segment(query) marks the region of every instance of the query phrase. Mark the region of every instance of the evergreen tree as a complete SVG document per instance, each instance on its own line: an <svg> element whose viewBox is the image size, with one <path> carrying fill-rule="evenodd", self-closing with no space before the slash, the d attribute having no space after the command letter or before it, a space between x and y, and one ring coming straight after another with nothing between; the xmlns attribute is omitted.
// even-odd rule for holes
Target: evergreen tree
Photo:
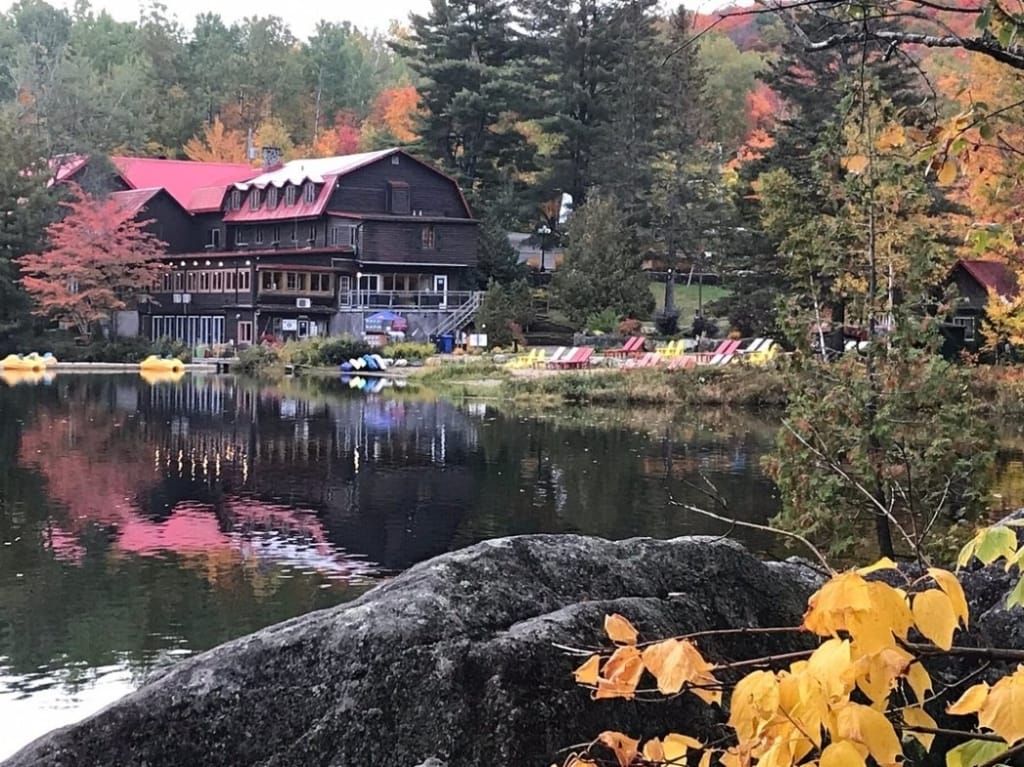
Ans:
<svg viewBox="0 0 1024 767"><path fill-rule="evenodd" d="M411 17L412 32L408 39L395 42L395 48L409 60L411 68L421 77L421 102L426 112L419 130L422 150L453 172L478 210L486 208L493 191L510 182L515 183L519 174L533 169L533 149L517 123L517 115L525 115L531 104L531 88L520 63L523 51L522 40L514 28L510 0L433 0L429 15Z"/></svg>
<svg viewBox="0 0 1024 767"><path fill-rule="evenodd" d="M0 156L0 262L0 336L15 331L28 322L30 300L18 282L19 274L15 260L28 253L35 252L43 245L46 227L55 214L54 204L47 185L51 172L40 144L10 110L0 111L0 142L6 149Z"/></svg>
<svg viewBox="0 0 1024 767"><path fill-rule="evenodd" d="M525 277L523 265L519 264L517 252L510 243L505 228L492 218L488 217L481 222L478 246L477 280L480 287L485 289L491 282L506 286Z"/></svg>
<svg viewBox="0 0 1024 767"><path fill-rule="evenodd" d="M636 249L626 215L614 197L598 192L592 192L584 206L575 212L569 222L568 241L562 266L555 275L554 289L557 299L572 321L582 328L588 317L608 309L614 310L621 317L647 318L655 308L649 280L641 270L642 256Z"/></svg>

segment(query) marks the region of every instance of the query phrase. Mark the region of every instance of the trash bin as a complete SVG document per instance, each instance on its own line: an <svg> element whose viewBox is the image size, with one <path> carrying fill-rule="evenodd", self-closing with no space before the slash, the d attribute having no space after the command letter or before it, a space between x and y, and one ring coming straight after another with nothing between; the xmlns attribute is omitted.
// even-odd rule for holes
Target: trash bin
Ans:
<svg viewBox="0 0 1024 767"><path fill-rule="evenodd" d="M444 334L440 336L440 351L445 354L449 354L453 353L455 346L455 335L450 333L448 334Z"/></svg>

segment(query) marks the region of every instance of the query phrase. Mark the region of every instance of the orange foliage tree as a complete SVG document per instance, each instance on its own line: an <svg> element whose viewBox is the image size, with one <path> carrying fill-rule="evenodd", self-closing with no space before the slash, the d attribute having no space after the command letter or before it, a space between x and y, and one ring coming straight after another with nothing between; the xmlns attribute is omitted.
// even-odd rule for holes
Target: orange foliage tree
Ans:
<svg viewBox="0 0 1024 767"><path fill-rule="evenodd" d="M194 136L184 145L184 151L187 157L193 161L216 162L233 162L242 163L247 162L245 140L241 132L227 129L219 117L215 117L212 123L206 125L201 136Z"/></svg>
<svg viewBox="0 0 1024 767"><path fill-rule="evenodd" d="M70 184L72 198L64 204L68 211L67 216L47 227L47 239L51 247L45 252L26 255L16 260L23 275L20 282L37 304L36 313L72 323L83 336L97 324L109 322L115 312L126 309L130 300L146 300L146 293L155 286L167 267L160 259L167 245L146 229L151 220L136 220L136 210L126 207L118 198L95 198L74 184Z"/></svg>
<svg viewBox="0 0 1024 767"><path fill-rule="evenodd" d="M333 125L320 133L311 149L311 154L316 157L329 157L350 154L358 152L360 148L360 128L355 115L351 112L339 112L335 117Z"/></svg>
<svg viewBox="0 0 1024 767"><path fill-rule="evenodd" d="M417 137L415 130L417 118L421 112L419 94L414 86L409 86L390 88L383 91L376 97L367 121L370 127L378 131L387 130L398 142L407 143L414 141Z"/></svg>

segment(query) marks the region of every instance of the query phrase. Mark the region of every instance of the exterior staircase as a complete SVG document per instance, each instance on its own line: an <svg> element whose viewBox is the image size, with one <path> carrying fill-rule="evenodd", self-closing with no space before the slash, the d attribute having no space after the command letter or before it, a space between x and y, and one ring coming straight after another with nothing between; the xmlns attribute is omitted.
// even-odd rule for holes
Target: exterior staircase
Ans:
<svg viewBox="0 0 1024 767"><path fill-rule="evenodd" d="M447 313L443 313L434 331L435 336L456 332L470 323L476 314L480 307L484 293L477 291L472 293L464 303Z"/></svg>

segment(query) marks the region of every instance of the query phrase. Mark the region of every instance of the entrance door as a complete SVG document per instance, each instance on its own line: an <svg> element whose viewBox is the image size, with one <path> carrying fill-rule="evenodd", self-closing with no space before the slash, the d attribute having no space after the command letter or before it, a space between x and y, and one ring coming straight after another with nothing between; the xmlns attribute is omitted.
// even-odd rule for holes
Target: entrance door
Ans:
<svg viewBox="0 0 1024 767"><path fill-rule="evenodd" d="M374 298L373 294L379 293L380 289L380 275L374 274L359 274L358 279L357 288L359 305L364 306L373 306L372 302Z"/></svg>
<svg viewBox="0 0 1024 767"><path fill-rule="evenodd" d="M434 280L433 291L440 296L440 301L439 306L444 308L447 304L448 277L445 275L435 275Z"/></svg>

